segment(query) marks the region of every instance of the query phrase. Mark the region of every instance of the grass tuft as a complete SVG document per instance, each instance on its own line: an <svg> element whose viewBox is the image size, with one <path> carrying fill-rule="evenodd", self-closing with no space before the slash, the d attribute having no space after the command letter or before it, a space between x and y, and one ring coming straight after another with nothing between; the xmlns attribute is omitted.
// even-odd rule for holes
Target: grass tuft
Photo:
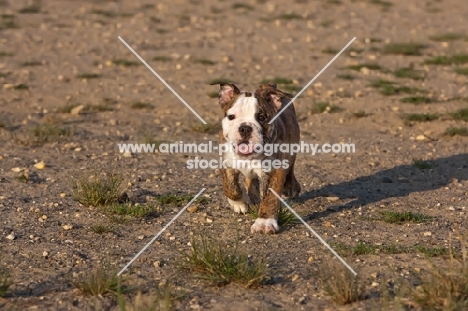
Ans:
<svg viewBox="0 0 468 311"><path fill-rule="evenodd" d="M203 58L199 58L197 59L193 59L193 62L198 64L207 65L215 65L216 63L217 62L207 59Z"/></svg>
<svg viewBox="0 0 468 311"><path fill-rule="evenodd" d="M106 103L104 104L88 104L84 107L83 111L86 112L100 112L113 111L113 108Z"/></svg>
<svg viewBox="0 0 468 311"><path fill-rule="evenodd" d="M450 254L450 250L448 248L442 247L430 247L423 245L419 245L415 246L415 248L416 251L423 254L428 257L433 257L446 256Z"/></svg>
<svg viewBox="0 0 468 311"><path fill-rule="evenodd" d="M21 27L16 23L15 19L16 19L15 15L9 14L4 14L0 15L0 30L5 29L13 29Z"/></svg>
<svg viewBox="0 0 468 311"><path fill-rule="evenodd" d="M366 117L371 115L373 114L367 113L363 110L360 110L356 112L353 112L353 116L357 118L361 118Z"/></svg>
<svg viewBox="0 0 468 311"><path fill-rule="evenodd" d="M180 196L175 194L169 193L170 194L159 195L155 197L154 196L155 201L161 204L167 205L171 205L179 207L181 207L185 205L190 201L192 200L194 196L192 195L182 195ZM207 197L203 196L200 196L193 202L199 204L204 204L209 202L211 200Z"/></svg>
<svg viewBox="0 0 468 311"><path fill-rule="evenodd" d="M124 195L125 188L123 185L124 177L116 172L106 172L102 169L93 169L87 174L84 172L74 172L68 182L71 189L71 193L75 200L86 206L105 206L117 203Z"/></svg>
<svg viewBox="0 0 468 311"><path fill-rule="evenodd" d="M130 216L130 217L141 218L153 216L154 217L158 216L162 209L158 206L154 204L140 205L139 203L133 204L129 202L125 203L114 203L102 206L100 208L103 213L107 215Z"/></svg>
<svg viewBox="0 0 468 311"><path fill-rule="evenodd" d="M435 113L408 113L410 114L405 114L401 115L401 118L406 122L428 122L433 121L439 119L439 114Z"/></svg>
<svg viewBox="0 0 468 311"><path fill-rule="evenodd" d="M419 70L415 70L409 67L404 67L406 68L400 68L394 71L393 73L395 77L400 78L407 78L415 80L422 80L426 78L426 73L423 71Z"/></svg>
<svg viewBox="0 0 468 311"><path fill-rule="evenodd" d="M286 78L282 77L275 77L272 79L266 79L262 80L260 84L262 84L272 82L278 84L293 84L293 80L291 79Z"/></svg>
<svg viewBox="0 0 468 311"><path fill-rule="evenodd" d="M218 98L219 96L219 92L208 92L207 95L209 98Z"/></svg>
<svg viewBox="0 0 468 311"><path fill-rule="evenodd" d="M98 9L95 9L90 12L93 14L100 15L104 16L108 18L123 17L130 17L134 15L135 14L129 13L117 13L115 12Z"/></svg>
<svg viewBox="0 0 468 311"><path fill-rule="evenodd" d="M3 297L8 291L12 284L11 277L10 273L5 269L7 268L0 267L0 297Z"/></svg>
<svg viewBox="0 0 468 311"><path fill-rule="evenodd" d="M135 61L132 61L124 59L116 59L111 62L115 65L117 65L127 67L138 66L141 64Z"/></svg>
<svg viewBox="0 0 468 311"><path fill-rule="evenodd" d="M447 42L452 41L463 40L468 38L467 36L459 33L449 33L451 32L447 33L431 36L429 38L430 40L438 42Z"/></svg>
<svg viewBox="0 0 468 311"><path fill-rule="evenodd" d="M424 96L411 96L409 97L405 97L400 99L400 102L405 103L413 104L416 105L432 103L437 102L432 98L431 98Z"/></svg>
<svg viewBox="0 0 468 311"><path fill-rule="evenodd" d="M220 129L220 125L215 123L212 124L208 123L207 124L199 125L200 124L193 125L191 126L191 130L198 133L208 133L212 134L217 133ZM218 93L216 93L216 97L218 97Z"/></svg>
<svg viewBox="0 0 468 311"><path fill-rule="evenodd" d="M431 169L433 167L431 163L429 162L428 161L415 159L414 161L413 159L413 165L418 168L421 169Z"/></svg>
<svg viewBox="0 0 468 311"><path fill-rule="evenodd" d="M462 257L461 259L454 259L450 252L451 258L449 262L439 266L430 261L427 269L421 269L416 276L420 285L415 289L409 285L409 290L410 294L407 303L411 309L430 310L466 310L468 303L468 250L466 237L460 236Z"/></svg>
<svg viewBox="0 0 468 311"><path fill-rule="evenodd" d="M244 3L235 3L232 5L232 9L236 9L253 10L254 8L254 7L248 4Z"/></svg>
<svg viewBox="0 0 468 311"><path fill-rule="evenodd" d="M122 291L121 284L122 278L118 276L115 270L108 264L102 264L90 272L89 272L71 281L72 285L86 295L95 296L101 296L110 294L115 295Z"/></svg>
<svg viewBox="0 0 468 311"><path fill-rule="evenodd" d="M325 292L330 296L332 300L341 305L346 305L364 298L364 288L358 277L353 275L351 272L341 265L333 264L328 265L323 265L321 271L320 277L324 287Z"/></svg>
<svg viewBox="0 0 468 311"><path fill-rule="evenodd" d="M15 84L13 88L15 90L29 90L29 85L21 83L19 84Z"/></svg>
<svg viewBox="0 0 468 311"><path fill-rule="evenodd" d="M375 71L388 72L388 69L387 69L376 63L362 63L364 64L352 65L351 65L346 68L352 70L356 71L360 71L364 68Z"/></svg>
<svg viewBox="0 0 468 311"><path fill-rule="evenodd" d="M456 67L455 72L458 74L463 75L467 75L468 77L468 68L457 68Z"/></svg>
<svg viewBox="0 0 468 311"><path fill-rule="evenodd" d="M424 63L430 65L460 65L468 63L468 54L456 54L458 55L446 56L438 56L425 60Z"/></svg>
<svg viewBox="0 0 468 311"><path fill-rule="evenodd" d="M151 104L142 102L134 102L136 103L132 103L130 107L132 109L149 109L153 108Z"/></svg>
<svg viewBox="0 0 468 311"><path fill-rule="evenodd" d="M347 80L351 81L355 79L356 77L350 74L340 74L335 77L345 80Z"/></svg>
<svg viewBox="0 0 468 311"><path fill-rule="evenodd" d="M174 302L182 296L175 291L173 285L166 283L164 286L158 287L155 291L151 291L150 294L144 296L140 291L132 299L126 300L124 299L123 295L118 295L117 300L119 307L120 311L168 311L175 310Z"/></svg>
<svg viewBox="0 0 468 311"><path fill-rule="evenodd" d="M166 62L171 61L172 59L171 57L165 56L155 56L153 59L153 61Z"/></svg>
<svg viewBox="0 0 468 311"><path fill-rule="evenodd" d="M199 238L192 238L190 251L182 253L182 258L179 263L179 268L195 273L198 277L209 281L219 286L228 284L232 282L240 283L247 287L254 287L260 285L266 276L266 266L263 258L253 259L247 254L238 249L239 237L234 241L234 245L230 247L215 238L202 234Z"/></svg>
<svg viewBox="0 0 468 311"><path fill-rule="evenodd" d="M91 225L90 230L93 232L99 234L109 233L113 233L115 229L115 227L116 226L112 225L97 224L92 226Z"/></svg>
<svg viewBox="0 0 468 311"><path fill-rule="evenodd" d="M316 102L318 103L314 103L311 109L311 112L314 113L335 113L339 112L343 110L341 107L335 105L331 105L327 102Z"/></svg>
<svg viewBox="0 0 468 311"><path fill-rule="evenodd" d="M56 112L59 113L70 113L73 109L74 108L79 106L81 104L66 104L65 106L57 108Z"/></svg>
<svg viewBox="0 0 468 311"><path fill-rule="evenodd" d="M393 6L393 3L388 1L380 0L369 0L370 3L381 6L384 9L388 9Z"/></svg>
<svg viewBox="0 0 468 311"><path fill-rule="evenodd" d="M36 145L59 141L62 137L71 136L73 135L73 130L68 127L62 127L55 125L45 124L37 125L29 128L25 137L13 137L18 142L27 145Z"/></svg>
<svg viewBox="0 0 468 311"><path fill-rule="evenodd" d="M76 77L80 79L93 79L100 78L101 76L100 74L90 73L83 73L76 76Z"/></svg>
<svg viewBox="0 0 468 311"><path fill-rule="evenodd" d="M382 51L383 54L400 55L409 56L418 56L422 55L422 50L428 47L426 46L428 45L418 43L410 42L408 43L390 43L384 46L383 50Z"/></svg>
<svg viewBox="0 0 468 311"><path fill-rule="evenodd" d="M288 20L300 20L304 18L299 14L293 13L289 13L291 14L282 14L278 16L277 15L277 19Z"/></svg>
<svg viewBox="0 0 468 311"><path fill-rule="evenodd" d="M28 62L24 62L20 65L23 67L41 66L43 65L42 62L36 61L26 61Z"/></svg>
<svg viewBox="0 0 468 311"><path fill-rule="evenodd" d="M468 108L463 108L451 113L450 112L450 116L455 120L457 120L468 121Z"/></svg>
<svg viewBox="0 0 468 311"><path fill-rule="evenodd" d="M383 211L379 213L383 216L382 220L385 222L395 224L401 224L409 222L418 223L423 223L432 221L433 217L432 216L428 216L421 213L414 213L410 211L406 212L387 211Z"/></svg>
<svg viewBox="0 0 468 311"><path fill-rule="evenodd" d="M368 85L371 87L380 89L380 94L387 96L389 96L401 94L409 94L424 93L425 91L414 87L402 86L398 85L398 83L386 80L380 79L378 80L373 81Z"/></svg>
<svg viewBox="0 0 468 311"><path fill-rule="evenodd" d="M40 13L42 8L41 7L39 4L36 3L29 6L23 8L18 11L18 13L25 14L35 14Z"/></svg>
<svg viewBox="0 0 468 311"><path fill-rule="evenodd" d="M450 127L445 130L444 135L451 136L451 137L459 135L460 136L468 136L468 128L466 127Z"/></svg>

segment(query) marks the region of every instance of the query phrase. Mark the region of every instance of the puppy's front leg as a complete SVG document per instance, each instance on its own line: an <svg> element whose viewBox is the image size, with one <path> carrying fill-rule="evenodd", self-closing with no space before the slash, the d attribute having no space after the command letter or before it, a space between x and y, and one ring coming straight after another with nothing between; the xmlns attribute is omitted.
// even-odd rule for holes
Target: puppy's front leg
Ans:
<svg viewBox="0 0 468 311"><path fill-rule="evenodd" d="M251 227L251 232L254 233L258 232L267 234L270 233L275 233L279 231L279 227L277 222L279 207L279 199L268 189L271 188L277 193L282 193L286 173L285 170L280 168L271 172L270 174L265 174L262 183L263 200L262 201L258 213L258 217L255 222Z"/></svg>
<svg viewBox="0 0 468 311"><path fill-rule="evenodd" d="M239 181L239 171L232 168L225 169L221 169L221 173L224 193L227 197L232 210L237 213L247 213L248 209L248 204L250 204L250 198L240 186Z"/></svg>

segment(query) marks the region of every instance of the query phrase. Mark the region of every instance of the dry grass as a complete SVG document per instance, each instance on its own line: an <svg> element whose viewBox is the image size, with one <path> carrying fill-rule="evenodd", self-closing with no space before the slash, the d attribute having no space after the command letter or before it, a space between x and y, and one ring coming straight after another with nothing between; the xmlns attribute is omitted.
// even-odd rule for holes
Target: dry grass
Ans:
<svg viewBox="0 0 468 311"><path fill-rule="evenodd" d="M336 263L332 264L324 265L321 268L321 281L323 285L323 288L329 297L338 304L343 305L351 303L360 300L364 298L364 288L357 276L355 276L341 264Z"/></svg>
<svg viewBox="0 0 468 311"><path fill-rule="evenodd" d="M174 287L170 284L164 284L166 285L157 288L153 291L145 295L139 292L132 298L126 299L121 295L118 296L118 303L120 311L169 311L175 309L174 302L183 296L174 290Z"/></svg>
<svg viewBox="0 0 468 311"><path fill-rule="evenodd" d="M415 288L409 287L410 294L406 302L409 306L423 310L468 310L468 252L467 237L458 234L461 243L462 255L461 259L455 259L452 255L449 262L442 265L437 265L429 260L427 269L422 270L418 273L419 285Z"/></svg>
<svg viewBox="0 0 468 311"><path fill-rule="evenodd" d="M10 274L6 269L6 268L1 267L0 270L0 297L2 297L6 294L13 283L12 283Z"/></svg>
<svg viewBox="0 0 468 311"><path fill-rule="evenodd" d="M47 124L38 124L27 129L27 133L13 134L13 140L20 144L27 145L42 145L51 142L56 142L61 140L65 137L73 136L74 132L72 128L55 125Z"/></svg>
<svg viewBox="0 0 468 311"><path fill-rule="evenodd" d="M231 246L205 234L201 234L200 236L192 239L190 250L182 254L182 258L179 262L179 267L183 270L190 271L196 274L199 278L207 280L214 284L219 286L228 284L232 282L243 284L246 288L257 286L266 278L266 266L263 258L253 259L247 254L238 249L239 241L238 236Z"/></svg>
<svg viewBox="0 0 468 311"><path fill-rule="evenodd" d="M125 189L123 183L124 179L123 176L113 171L106 172L104 169L94 169L89 172L74 172L68 181L69 185L71 189L71 193L75 200L86 206L105 206L117 203L123 197Z"/></svg>
<svg viewBox="0 0 468 311"><path fill-rule="evenodd" d="M122 291L122 285L121 287L122 278L118 276L114 268L111 267L107 262L106 264L102 264L93 270L88 272L77 278L72 280L71 284L82 292L83 294L93 296L101 296L110 294L115 295Z"/></svg>

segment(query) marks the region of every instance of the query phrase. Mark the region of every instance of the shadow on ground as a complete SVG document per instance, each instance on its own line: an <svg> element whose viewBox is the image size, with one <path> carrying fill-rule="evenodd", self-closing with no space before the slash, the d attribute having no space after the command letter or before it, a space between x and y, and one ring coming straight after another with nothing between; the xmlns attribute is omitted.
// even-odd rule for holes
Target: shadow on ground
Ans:
<svg viewBox="0 0 468 311"><path fill-rule="evenodd" d="M457 180L459 181L468 180L468 154L461 154L427 161L426 165L427 169L421 169L413 165L402 165L390 169L384 170L372 175L364 176L359 177L353 180L333 185L329 185L319 189L309 191L302 194L296 201L303 203L314 198L321 196L337 196L342 200L352 200L343 205L331 206L325 211L315 212L305 217L307 219L314 219L324 217L332 213L345 209L355 208L368 205L386 199L394 197L403 197L415 192L421 192L435 190L445 186Z"/></svg>

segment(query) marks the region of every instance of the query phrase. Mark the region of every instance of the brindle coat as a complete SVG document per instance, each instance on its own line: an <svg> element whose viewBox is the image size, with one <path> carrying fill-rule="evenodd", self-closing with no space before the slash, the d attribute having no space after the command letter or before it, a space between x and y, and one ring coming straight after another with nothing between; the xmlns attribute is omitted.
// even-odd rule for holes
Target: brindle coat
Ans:
<svg viewBox="0 0 468 311"><path fill-rule="evenodd" d="M258 108L257 113L262 113L265 117L265 121L259 122L262 126L263 140L264 143L281 144L299 143L300 136L300 132L294 108L291 104L271 125L267 123L276 115L276 113L289 103L292 96L277 89L276 84L270 83L260 85L254 93L245 92L241 92L236 85L228 83L221 83L218 101L225 114L233 106L240 94L244 93L246 97L254 96L258 102ZM284 195L288 197L295 197L300 193L301 187L294 175L294 166L296 155L291 155L279 152L267 158L272 160L276 159L289 161L289 166L287 169L281 168L272 170L264 174L261 179L244 177L244 186L252 204L260 204L258 213L258 217L267 219L270 218L277 219L279 207L279 200L269 189L273 189L276 193ZM240 171L232 168L221 169L221 174L224 192L227 197L232 200L237 201L241 200L243 196L243 192L239 182ZM222 129L219 134L219 143L226 143Z"/></svg>

